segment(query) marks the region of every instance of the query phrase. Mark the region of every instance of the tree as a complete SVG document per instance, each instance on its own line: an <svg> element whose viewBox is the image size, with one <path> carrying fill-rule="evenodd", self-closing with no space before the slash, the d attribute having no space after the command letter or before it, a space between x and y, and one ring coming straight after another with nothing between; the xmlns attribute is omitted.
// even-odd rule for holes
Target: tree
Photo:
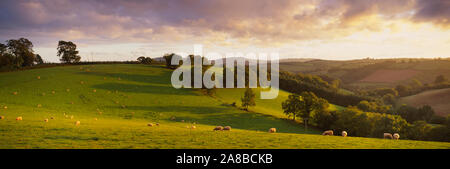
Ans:
<svg viewBox="0 0 450 169"><path fill-rule="evenodd" d="M288 96L288 99L282 102L282 108L284 113L289 116L292 116L294 121L295 121L295 117L300 113L300 100L299 95L295 94L292 94Z"/></svg>
<svg viewBox="0 0 450 169"><path fill-rule="evenodd" d="M255 101L255 97L256 97L251 88L246 88L244 95L244 96L242 99L241 97L242 105L245 109L246 110L248 110L249 105L250 106L254 106L256 105Z"/></svg>
<svg viewBox="0 0 450 169"><path fill-rule="evenodd" d="M137 58L137 61L141 63L143 63L145 59L145 57L143 56L141 56Z"/></svg>
<svg viewBox="0 0 450 169"><path fill-rule="evenodd" d="M22 38L18 39L11 39L6 41L7 43L7 48L10 52L12 54L15 56L14 63L17 67L24 66L30 66L34 65L35 57L33 49L32 50L33 46L32 42L25 38Z"/></svg>
<svg viewBox="0 0 450 169"><path fill-rule="evenodd" d="M385 94L382 98L383 102L386 104L394 105L395 103L395 97L394 95L389 93L390 94Z"/></svg>
<svg viewBox="0 0 450 169"><path fill-rule="evenodd" d="M176 65L172 65L171 63L172 59L176 54L174 53L170 53L172 54L166 54L162 57L165 59L166 66L171 69L174 69L178 67L179 65L180 67L180 64Z"/></svg>
<svg viewBox="0 0 450 169"><path fill-rule="evenodd" d="M399 95L401 96L405 96L409 94L411 88L409 86L403 85L397 85L395 89L397 90Z"/></svg>
<svg viewBox="0 0 450 169"><path fill-rule="evenodd" d="M423 120L427 122L430 122L432 118L435 113L431 106L427 105L425 105L421 107L418 110L419 115L421 118L421 120Z"/></svg>
<svg viewBox="0 0 450 169"><path fill-rule="evenodd" d="M289 98L286 101L282 103L283 110L287 113L294 114L295 112L295 116L299 116L300 117L304 120L305 128L306 129L307 128L307 124L312 112L325 111L328 107L329 106L328 101L322 98L318 98L314 93L310 92L303 92L297 97L298 96L293 96Z"/></svg>
<svg viewBox="0 0 450 169"><path fill-rule="evenodd" d="M44 62L42 58L39 54L37 54L35 60L36 63L39 64L43 64Z"/></svg>
<svg viewBox="0 0 450 169"><path fill-rule="evenodd" d="M448 81L448 80L444 75L441 75L437 76L434 83L437 84L443 83Z"/></svg>
<svg viewBox="0 0 450 169"><path fill-rule="evenodd" d="M138 60L138 61L143 64L151 64L152 60L153 61L150 57L146 57L142 56L136 59Z"/></svg>
<svg viewBox="0 0 450 169"><path fill-rule="evenodd" d="M60 56L60 61L64 62L65 63L75 63L80 61L81 57L77 54L80 52L76 50L77 46L73 42L67 41L69 42L63 41L59 41L57 49L58 50L57 55L59 58Z"/></svg>

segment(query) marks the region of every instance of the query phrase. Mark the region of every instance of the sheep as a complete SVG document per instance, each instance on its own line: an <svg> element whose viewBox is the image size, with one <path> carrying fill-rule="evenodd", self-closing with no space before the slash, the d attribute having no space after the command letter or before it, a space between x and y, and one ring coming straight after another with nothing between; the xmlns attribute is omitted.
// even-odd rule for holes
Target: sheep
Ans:
<svg viewBox="0 0 450 169"><path fill-rule="evenodd" d="M225 131L230 131L231 129L231 127L230 126L226 126L222 129Z"/></svg>
<svg viewBox="0 0 450 169"><path fill-rule="evenodd" d="M217 126L212 130L215 131L222 131L223 129L223 127L221 126Z"/></svg>
<svg viewBox="0 0 450 169"><path fill-rule="evenodd" d="M152 127L154 125L152 123L148 123L147 126Z"/></svg>
<svg viewBox="0 0 450 169"><path fill-rule="evenodd" d="M4 109L7 109L9 107L5 106L4 105Z"/></svg>
<svg viewBox="0 0 450 169"><path fill-rule="evenodd" d="M346 131L342 131L341 135L344 137L348 136L347 135L347 132Z"/></svg>
<svg viewBox="0 0 450 169"><path fill-rule="evenodd" d="M173 121L176 120L176 117L172 116L170 119Z"/></svg>
<svg viewBox="0 0 450 169"><path fill-rule="evenodd" d="M44 122L48 122L49 120L48 119L44 119Z"/></svg>
<svg viewBox="0 0 450 169"><path fill-rule="evenodd" d="M4 116L0 116L0 120L5 119L5 117Z"/></svg>
<svg viewBox="0 0 450 169"><path fill-rule="evenodd" d="M156 122L156 126L159 126L161 124L157 123Z"/></svg>
<svg viewBox="0 0 450 169"><path fill-rule="evenodd" d="M196 129L196 126L191 126L191 129Z"/></svg>
<svg viewBox="0 0 450 169"><path fill-rule="evenodd" d="M22 121L23 120L21 116L20 116L16 118L16 121Z"/></svg>
<svg viewBox="0 0 450 169"><path fill-rule="evenodd" d="M389 139L393 139L393 137L391 133L384 133L384 139L388 138Z"/></svg>
<svg viewBox="0 0 450 169"><path fill-rule="evenodd" d="M270 128L268 132L271 133L276 133L276 128Z"/></svg>
<svg viewBox="0 0 450 169"><path fill-rule="evenodd" d="M394 133L393 136L394 139L397 140L401 137L400 136L398 133Z"/></svg>
<svg viewBox="0 0 450 169"><path fill-rule="evenodd" d="M80 121L76 121L75 124L77 126L81 125L80 124Z"/></svg>
<svg viewBox="0 0 450 169"><path fill-rule="evenodd" d="M328 130L326 131L325 131L321 134L326 136L330 135L333 136L334 134L332 130Z"/></svg>

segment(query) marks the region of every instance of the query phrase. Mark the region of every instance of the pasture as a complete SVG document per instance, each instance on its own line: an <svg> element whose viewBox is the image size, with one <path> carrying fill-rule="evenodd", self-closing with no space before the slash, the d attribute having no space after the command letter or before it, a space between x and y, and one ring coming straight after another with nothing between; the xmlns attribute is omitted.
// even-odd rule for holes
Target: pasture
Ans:
<svg viewBox="0 0 450 169"><path fill-rule="evenodd" d="M286 119L282 113L280 104L289 94L281 90L280 97L275 100L257 100L257 105L247 112L229 104L235 101L239 106L242 89L219 89L216 97L206 96L196 89L174 89L170 83L171 70L155 65L138 65L112 64L110 65L96 65L66 66L0 73L0 116L5 116L0 121L0 148L153 148L343 148L450 148L450 143L401 140L396 141L371 138L350 137L328 136L321 136L319 131L311 129L306 130L299 124ZM213 131L214 126L232 126L232 131ZM268 128L276 128L278 133L268 133ZM160 124L149 127L147 123ZM329 109L340 109L337 105ZM20 116L23 120L15 120Z"/></svg>

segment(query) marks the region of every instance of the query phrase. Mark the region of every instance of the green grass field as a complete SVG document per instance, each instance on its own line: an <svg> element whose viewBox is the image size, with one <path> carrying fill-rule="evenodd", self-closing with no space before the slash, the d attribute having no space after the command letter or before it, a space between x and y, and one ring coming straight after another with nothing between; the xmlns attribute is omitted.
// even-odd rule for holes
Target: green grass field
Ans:
<svg viewBox="0 0 450 169"><path fill-rule="evenodd" d="M235 101L239 106L242 89L219 89L216 98L202 95L197 89L174 89L170 83L171 70L153 65L126 65L116 64L111 65L68 66L0 73L0 116L6 117L0 121L0 148L439 148L450 149L450 143L400 140L396 141L371 138L324 136L318 135L319 131L309 129L307 133L302 126L289 120L282 114L280 104L288 94L282 91L279 98L275 100L257 100L257 106L246 112L228 104ZM215 132L211 130L217 125L232 126L232 131ZM268 133L267 130L273 127L277 128L278 133ZM147 126L148 122L161 125L151 127ZM331 105L330 109L338 109L342 107ZM22 121L15 121L18 116L24 117ZM75 121L80 121L80 125L76 126ZM197 129L190 129L193 124ZM49 119L48 123L43 121Z"/></svg>

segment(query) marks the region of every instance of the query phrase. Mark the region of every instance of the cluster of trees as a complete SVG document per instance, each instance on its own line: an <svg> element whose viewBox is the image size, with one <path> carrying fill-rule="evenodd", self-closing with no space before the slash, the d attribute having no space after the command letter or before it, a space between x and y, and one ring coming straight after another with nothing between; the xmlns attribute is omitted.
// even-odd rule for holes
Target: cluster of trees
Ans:
<svg viewBox="0 0 450 169"><path fill-rule="evenodd" d="M152 58L148 57L140 56L142 57L138 57L137 60L139 63L144 64L151 64L153 60Z"/></svg>
<svg viewBox="0 0 450 169"><path fill-rule="evenodd" d="M34 45L31 41L25 38L21 38L17 39L13 39L7 40L5 44L0 43L0 70L12 70L21 68L26 67L30 67L39 64L44 64L44 60L42 58L39 54L35 54L33 49ZM59 41L57 49L57 54L60 59L63 63L75 63L79 62L81 58L78 54L79 53L76 49L76 45L73 42Z"/></svg>
<svg viewBox="0 0 450 169"><path fill-rule="evenodd" d="M289 95L287 100L283 102L282 103L282 108L285 114L293 118L294 122L296 117L300 117L304 120L305 128L307 128L308 121L311 116L311 113L315 112L319 112L326 111L329 106L329 105L328 101L322 98L317 97L314 93L310 92L303 92L299 95L297 94Z"/></svg>
<svg viewBox="0 0 450 169"><path fill-rule="evenodd" d="M450 141L450 116L443 120L441 125L432 126L427 123L434 114L430 106L425 106L417 109L418 113L411 112L409 109L403 114L398 115L386 113L371 112L371 110L378 110L380 105L374 102L363 101L357 106L350 106L345 109L334 111L330 111L327 109L329 105L326 99L317 97L313 92L303 92L299 95L295 94L289 95L288 99L282 103L283 112L295 120L295 117L301 118L306 126L309 120L313 125L319 129L324 130L346 131L353 136L368 137L374 137L378 138L383 137L383 133L389 132L392 133L400 133L403 138L421 140L446 141ZM415 120L409 119L411 115ZM405 120L402 115L407 115Z"/></svg>
<svg viewBox="0 0 450 169"><path fill-rule="evenodd" d="M25 38L21 38L19 39L13 39L7 40L5 44L0 43L0 69L5 70L19 69L19 68L32 66L36 64L40 64L44 63L40 55L35 54L33 48L33 43L29 40Z"/></svg>
<svg viewBox="0 0 450 169"><path fill-rule="evenodd" d="M405 119L409 122L412 123L416 121L424 121L430 123L432 120L435 114L435 113L431 106L427 105L417 108L411 106L403 105L402 106L398 108L396 113Z"/></svg>
<svg viewBox="0 0 450 169"><path fill-rule="evenodd" d="M335 86L330 84L323 80L318 76L313 75L293 74L289 72L281 71L280 74L280 88L289 92L299 94L305 91L313 92L318 96L324 98L329 101L335 104L343 106L355 105L359 103L359 102L363 100L367 100L371 101L375 99L370 97L366 97L358 95L340 92Z"/></svg>

